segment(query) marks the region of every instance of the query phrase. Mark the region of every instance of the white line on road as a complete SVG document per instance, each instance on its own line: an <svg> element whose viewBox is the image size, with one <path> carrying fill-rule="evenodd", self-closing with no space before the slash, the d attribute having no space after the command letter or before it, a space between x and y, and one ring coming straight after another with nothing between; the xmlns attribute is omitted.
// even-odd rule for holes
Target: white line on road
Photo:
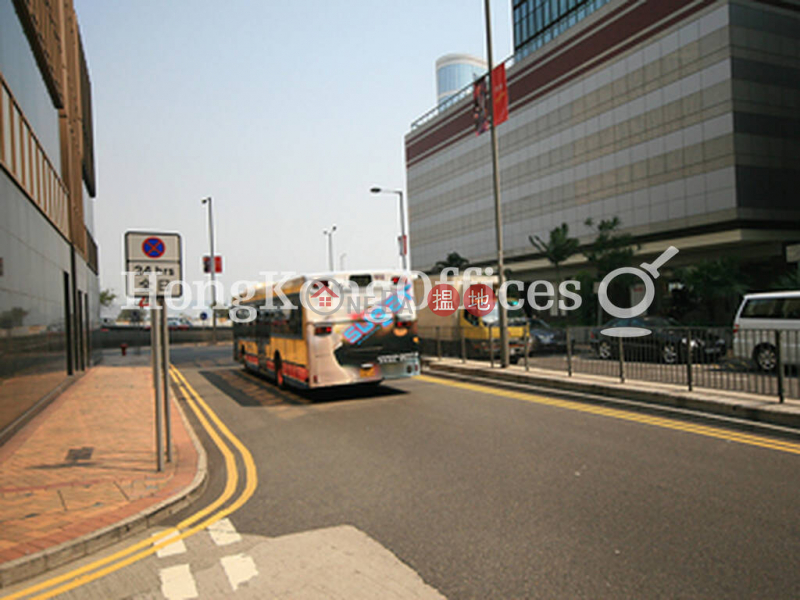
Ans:
<svg viewBox="0 0 800 600"><path fill-rule="evenodd" d="M228 518L224 518L208 527L208 532L217 546L225 546L237 542L241 540L241 536L236 530L233 524Z"/></svg>
<svg viewBox="0 0 800 600"><path fill-rule="evenodd" d="M186 547L183 540L180 539L158 550L156 555L160 558L181 554L186 552ZM155 544L161 543L179 535L180 531L174 529L168 536L153 543Z"/></svg>
<svg viewBox="0 0 800 600"><path fill-rule="evenodd" d="M190 568L188 564L182 564L160 570L161 588L161 592L167 600L188 600L198 597L195 581Z"/></svg>
<svg viewBox="0 0 800 600"><path fill-rule="evenodd" d="M236 591L240 585L252 579L259 574L254 561L251 557L243 554L239 554L221 558L221 563L230 583L232 590Z"/></svg>

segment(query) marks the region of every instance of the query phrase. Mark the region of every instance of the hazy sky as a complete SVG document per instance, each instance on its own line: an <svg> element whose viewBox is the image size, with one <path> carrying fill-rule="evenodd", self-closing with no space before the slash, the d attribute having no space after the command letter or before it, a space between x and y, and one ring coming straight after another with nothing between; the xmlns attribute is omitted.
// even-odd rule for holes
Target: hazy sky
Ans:
<svg viewBox="0 0 800 600"><path fill-rule="evenodd" d="M374 196L368 192L373 185L406 189L403 139L412 121L435 106L435 60L444 53L463 52L486 56L482 0L385 0L235 1L75 0L93 88L98 194L95 203L95 230L100 249L101 287L122 292L122 240L125 229L177 231L183 235L186 280L202 279L200 255L208 253L206 210L199 200L214 196L217 253L224 256L226 290L235 280L254 280L262 270L320 271L326 268L326 242L322 230L336 223L335 252L337 269L340 254L346 252L346 268L394 268L400 265L395 241L400 229L396 195ZM510 0L492 0L495 62L512 54Z"/></svg>

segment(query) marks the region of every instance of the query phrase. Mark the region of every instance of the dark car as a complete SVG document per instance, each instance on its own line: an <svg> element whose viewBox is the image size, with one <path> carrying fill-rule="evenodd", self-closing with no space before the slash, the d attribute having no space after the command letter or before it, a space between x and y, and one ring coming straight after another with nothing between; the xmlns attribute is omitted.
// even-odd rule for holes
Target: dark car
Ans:
<svg viewBox="0 0 800 600"><path fill-rule="evenodd" d="M590 344L600 359L619 358L619 338L604 335L601 330L609 328L632 327L652 330L650 334L638 337L623 337L624 354L626 359L641 360L654 360L669 364L685 362L690 355L689 346L693 363L702 363L715 362L727 353L724 339L712 332L702 329L684 326L672 318L651 316L647 317L613 319L601 327L593 329L590 334Z"/></svg>
<svg viewBox="0 0 800 600"><path fill-rule="evenodd" d="M528 320L530 336L530 353L541 352L566 352L566 331L554 328L542 319L537 317L532 317Z"/></svg>

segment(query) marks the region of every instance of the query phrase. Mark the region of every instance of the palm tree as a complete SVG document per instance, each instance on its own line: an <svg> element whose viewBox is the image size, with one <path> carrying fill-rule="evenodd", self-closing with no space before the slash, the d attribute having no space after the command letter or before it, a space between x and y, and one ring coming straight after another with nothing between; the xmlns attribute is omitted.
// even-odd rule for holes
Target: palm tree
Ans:
<svg viewBox="0 0 800 600"><path fill-rule="evenodd" d="M470 265L470 261L456 252L450 252L447 256L445 260L439 261L434 265L433 270L440 272L447 268L452 268L454 267L461 271Z"/></svg>
<svg viewBox="0 0 800 600"><path fill-rule="evenodd" d="M554 265L559 284L561 280L560 271L560 265L578 251L579 245L579 241L575 238L569 237L569 226L565 222L549 232L549 242L544 242L538 235L529 237L530 243L550 262Z"/></svg>

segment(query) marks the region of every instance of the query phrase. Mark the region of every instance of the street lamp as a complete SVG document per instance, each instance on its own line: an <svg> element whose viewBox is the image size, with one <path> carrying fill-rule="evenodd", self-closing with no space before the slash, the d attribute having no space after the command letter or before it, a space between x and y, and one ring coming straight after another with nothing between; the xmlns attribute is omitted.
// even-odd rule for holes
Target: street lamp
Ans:
<svg viewBox="0 0 800 600"><path fill-rule="evenodd" d="M403 270L406 271L409 269L407 252L408 244L408 239L406 233L406 220L404 198L402 190L391 190L378 187L374 187L370 190L372 194L389 193L397 194L399 196L401 231L400 248L401 262Z"/></svg>
<svg viewBox="0 0 800 600"><path fill-rule="evenodd" d="M341 253L340 256L340 262L339 260L340 266L340 270L343 271L346 269L344 267L345 263L345 259L347 255L347 253Z"/></svg>
<svg viewBox="0 0 800 600"><path fill-rule="evenodd" d="M332 273L334 270L334 264L333 241L333 234L337 229L335 224L328 230L323 230L323 234L328 237L328 261L329 269Z"/></svg>
<svg viewBox="0 0 800 600"><path fill-rule="evenodd" d="M490 0L484 0L488 72L488 86L490 91L489 102L489 116L491 139L493 182L493 192L495 208L495 221L499 292L498 296L501 355L501 367L508 368L510 361L508 339L507 314L504 304L505 300L504 286L505 282L504 261L503 224L501 205L499 155L494 112L494 86L492 81L493 65L493 55L490 12Z"/></svg>
<svg viewBox="0 0 800 600"><path fill-rule="evenodd" d="M207 205L208 209L209 242L210 246L210 261L209 268L212 287L212 341L216 344L217 338L217 326L216 303L215 266L216 267L214 243L214 225L213 220L212 197L206 197L200 202Z"/></svg>

